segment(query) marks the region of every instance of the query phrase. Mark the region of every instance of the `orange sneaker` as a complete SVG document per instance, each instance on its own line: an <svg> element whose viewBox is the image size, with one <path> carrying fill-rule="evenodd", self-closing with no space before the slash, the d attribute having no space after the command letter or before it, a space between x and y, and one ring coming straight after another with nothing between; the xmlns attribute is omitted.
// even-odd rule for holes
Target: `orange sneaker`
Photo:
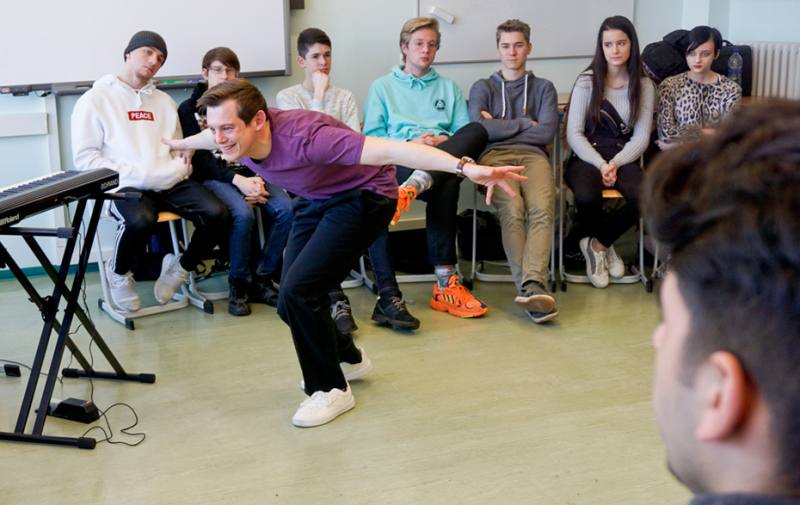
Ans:
<svg viewBox="0 0 800 505"><path fill-rule="evenodd" d="M457 274L450 277L447 287L440 290L438 288L438 283L434 285L431 301L431 307L436 310L446 312L458 317L480 317L488 311L488 307L470 294L469 292L460 282Z"/></svg>
<svg viewBox="0 0 800 505"><path fill-rule="evenodd" d="M399 195L396 212L391 221L391 225L395 225L399 220L403 212L407 212L409 210L410 202L417 197L417 189L411 185L398 187Z"/></svg>

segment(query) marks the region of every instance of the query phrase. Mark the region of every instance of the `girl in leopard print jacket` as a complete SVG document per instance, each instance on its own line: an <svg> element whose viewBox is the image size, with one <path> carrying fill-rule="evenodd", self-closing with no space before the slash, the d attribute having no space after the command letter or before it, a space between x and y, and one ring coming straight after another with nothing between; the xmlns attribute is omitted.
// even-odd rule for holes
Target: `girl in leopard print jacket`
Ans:
<svg viewBox="0 0 800 505"><path fill-rule="evenodd" d="M695 139L714 130L722 120L741 104L741 88L731 80L712 71L711 64L719 55L722 39L720 32L716 29L705 26L697 26L689 34L689 45L685 55L690 71L664 79L659 88L658 133L658 145L663 150L669 149L683 142Z"/></svg>

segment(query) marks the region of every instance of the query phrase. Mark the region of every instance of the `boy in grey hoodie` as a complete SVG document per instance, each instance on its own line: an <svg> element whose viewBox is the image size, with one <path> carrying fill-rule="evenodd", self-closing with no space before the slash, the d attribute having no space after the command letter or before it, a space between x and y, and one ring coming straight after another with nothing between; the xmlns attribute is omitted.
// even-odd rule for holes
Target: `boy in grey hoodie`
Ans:
<svg viewBox="0 0 800 505"><path fill-rule="evenodd" d="M498 72L473 84L469 97L470 120L480 122L489 133L489 142L478 162L487 166L521 165L526 167L522 174L529 178L523 182L514 181L512 185L521 198L508 198L497 193L491 202L499 212L503 244L519 294L515 300L537 324L558 316L554 298L545 290L546 272L549 262L555 193L553 174L545 147L553 141L558 127L557 94L552 83L526 70L526 60L531 51L529 25L518 20L509 20L497 27L497 52L503 66Z"/></svg>

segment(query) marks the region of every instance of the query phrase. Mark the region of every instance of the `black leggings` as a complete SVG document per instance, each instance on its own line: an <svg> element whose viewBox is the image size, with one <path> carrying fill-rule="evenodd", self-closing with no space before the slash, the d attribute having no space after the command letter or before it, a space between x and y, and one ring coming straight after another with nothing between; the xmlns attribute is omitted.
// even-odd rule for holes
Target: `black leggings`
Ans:
<svg viewBox="0 0 800 505"><path fill-rule="evenodd" d="M142 190L131 187L120 188L121 192L141 192L142 196L141 201L131 202L120 200L112 200L110 212L120 223L116 232L114 254L111 267L118 274L124 274L132 268L134 254L143 248L155 231L158 215L162 211L170 211L194 223L195 231L180 261L182 267L189 271L194 270L219 242L221 237L227 237L227 230L230 226L230 216L226 206L202 185L192 180L183 180L170 189L159 191Z"/></svg>
<svg viewBox="0 0 800 505"><path fill-rule="evenodd" d="M640 213L638 200L643 179L644 173L638 163L629 163L618 168L616 185L611 188L604 188L600 169L574 156L568 161L565 173L565 181L574 193L582 235L595 237L603 246L610 247L624 233L638 222ZM617 189L625 198L625 205L613 214L608 222L604 218L602 193L604 189Z"/></svg>

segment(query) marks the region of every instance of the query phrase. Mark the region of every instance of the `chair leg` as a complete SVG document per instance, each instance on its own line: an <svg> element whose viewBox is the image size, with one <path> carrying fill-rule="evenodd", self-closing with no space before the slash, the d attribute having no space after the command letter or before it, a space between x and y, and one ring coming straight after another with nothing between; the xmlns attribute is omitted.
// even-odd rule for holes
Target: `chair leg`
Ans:
<svg viewBox="0 0 800 505"><path fill-rule="evenodd" d="M181 287L181 292L175 294L175 299L180 300L187 300L189 304L202 310L209 314L213 314L213 303L209 300L216 299L227 299L229 291L208 293L199 290L196 283L194 272L190 272L189 277L190 281L188 287L185 285ZM170 230L173 246L173 250L176 255L180 252L177 236L177 231L175 227L175 221L169 221ZM181 218L182 230L182 236L184 243L188 245L189 241L188 234L188 224L186 220Z"/></svg>

